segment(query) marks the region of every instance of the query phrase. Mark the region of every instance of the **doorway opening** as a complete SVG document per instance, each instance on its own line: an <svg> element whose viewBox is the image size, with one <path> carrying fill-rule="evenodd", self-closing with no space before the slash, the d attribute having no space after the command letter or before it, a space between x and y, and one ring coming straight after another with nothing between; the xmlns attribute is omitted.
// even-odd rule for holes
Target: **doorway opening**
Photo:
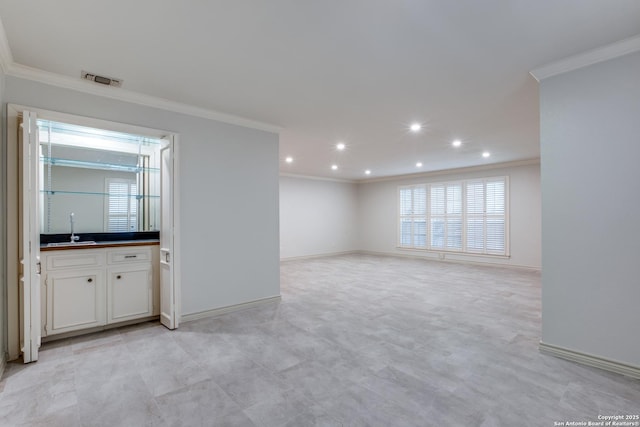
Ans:
<svg viewBox="0 0 640 427"><path fill-rule="evenodd" d="M25 362L36 361L41 340L40 319L42 311L40 245L70 245L103 241L131 240L156 236L159 240L160 321L169 329L177 329L179 321L179 287L175 239L178 208L173 191L177 186L177 135L169 132L8 104L7 182L9 211L7 217L8 247L17 249L7 251L8 348L10 361L22 355Z"/></svg>

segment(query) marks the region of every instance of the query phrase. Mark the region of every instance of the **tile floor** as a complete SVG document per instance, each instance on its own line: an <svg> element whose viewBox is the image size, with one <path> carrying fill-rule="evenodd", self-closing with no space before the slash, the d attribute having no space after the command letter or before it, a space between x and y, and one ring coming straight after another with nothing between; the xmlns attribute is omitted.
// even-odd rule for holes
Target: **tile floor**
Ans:
<svg viewBox="0 0 640 427"><path fill-rule="evenodd" d="M155 322L44 344L37 364L10 363L0 383L0 426L294 426L553 426L556 421L597 421L597 415L640 414L640 381L539 354L537 347L540 337L540 278L538 272L387 257L355 255L282 263L282 302L183 324L178 331L168 331Z"/></svg>

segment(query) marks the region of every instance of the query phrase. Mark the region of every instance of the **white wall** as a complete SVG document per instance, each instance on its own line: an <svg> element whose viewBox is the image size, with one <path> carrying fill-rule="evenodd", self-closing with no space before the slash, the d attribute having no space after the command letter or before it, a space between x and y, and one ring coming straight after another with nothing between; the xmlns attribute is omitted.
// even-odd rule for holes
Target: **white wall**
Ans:
<svg viewBox="0 0 640 427"><path fill-rule="evenodd" d="M637 331L640 319L640 52L545 79L540 85L543 231L542 320L542 342L640 367L640 342Z"/></svg>
<svg viewBox="0 0 640 427"><path fill-rule="evenodd" d="M180 234L182 302L182 314L189 314L279 295L278 164L278 134L271 133L73 91L11 76L6 76L4 101L45 109L175 132L179 134L179 164L180 186L177 193L181 211Z"/></svg>
<svg viewBox="0 0 640 427"><path fill-rule="evenodd" d="M397 249L398 210L398 186L412 184L451 181L481 177L508 176L510 192L510 258L487 257L446 253L444 259L512 265L539 269L541 264L540 167L538 163L533 164L493 168L488 170L461 170L435 174L425 174L421 176L405 177L377 182L363 183L358 186L359 249L366 251L399 255L421 256L431 258L438 258L438 252Z"/></svg>
<svg viewBox="0 0 640 427"><path fill-rule="evenodd" d="M357 249L357 195L356 184L323 180L280 176L280 259L353 251Z"/></svg>

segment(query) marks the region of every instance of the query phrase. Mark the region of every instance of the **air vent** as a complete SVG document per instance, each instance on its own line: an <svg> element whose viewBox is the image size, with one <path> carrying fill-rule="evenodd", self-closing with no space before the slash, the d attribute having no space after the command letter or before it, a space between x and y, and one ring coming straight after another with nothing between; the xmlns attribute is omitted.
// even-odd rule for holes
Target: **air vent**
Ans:
<svg viewBox="0 0 640 427"><path fill-rule="evenodd" d="M98 75L84 71L81 71L81 78L90 81L100 84L104 85L117 87L121 87L123 80L121 79L103 76Z"/></svg>

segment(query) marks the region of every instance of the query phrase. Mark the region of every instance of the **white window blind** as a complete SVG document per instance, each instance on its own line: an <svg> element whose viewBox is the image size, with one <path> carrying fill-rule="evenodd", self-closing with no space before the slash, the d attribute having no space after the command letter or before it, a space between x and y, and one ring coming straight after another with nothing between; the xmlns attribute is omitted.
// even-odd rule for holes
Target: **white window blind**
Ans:
<svg viewBox="0 0 640 427"><path fill-rule="evenodd" d="M427 197L426 188L423 184L418 186L404 187L400 189L400 232L399 230L401 244L408 247L427 248L426 233L426 199Z"/></svg>
<svg viewBox="0 0 640 427"><path fill-rule="evenodd" d="M107 179L107 205L106 232L128 232L137 230L137 186L135 180L117 179Z"/></svg>
<svg viewBox="0 0 640 427"><path fill-rule="evenodd" d="M492 178L448 183L438 183L401 187L399 189L400 223L399 246L404 248L425 249L483 254L507 255L507 211L506 207L507 187L507 177Z"/></svg>
<svg viewBox="0 0 640 427"><path fill-rule="evenodd" d="M486 253L497 254L505 254L506 222L505 189L506 185L505 180L501 180L485 181L486 191L486 240Z"/></svg>
<svg viewBox="0 0 640 427"><path fill-rule="evenodd" d="M466 247L469 252L483 252L485 247L485 222L484 218L485 204L484 182L480 181L467 183L466 188Z"/></svg>
<svg viewBox="0 0 640 427"><path fill-rule="evenodd" d="M430 245L431 249L442 249L458 251L462 249L462 187L460 183L451 183L447 184L434 184L430 185Z"/></svg>

